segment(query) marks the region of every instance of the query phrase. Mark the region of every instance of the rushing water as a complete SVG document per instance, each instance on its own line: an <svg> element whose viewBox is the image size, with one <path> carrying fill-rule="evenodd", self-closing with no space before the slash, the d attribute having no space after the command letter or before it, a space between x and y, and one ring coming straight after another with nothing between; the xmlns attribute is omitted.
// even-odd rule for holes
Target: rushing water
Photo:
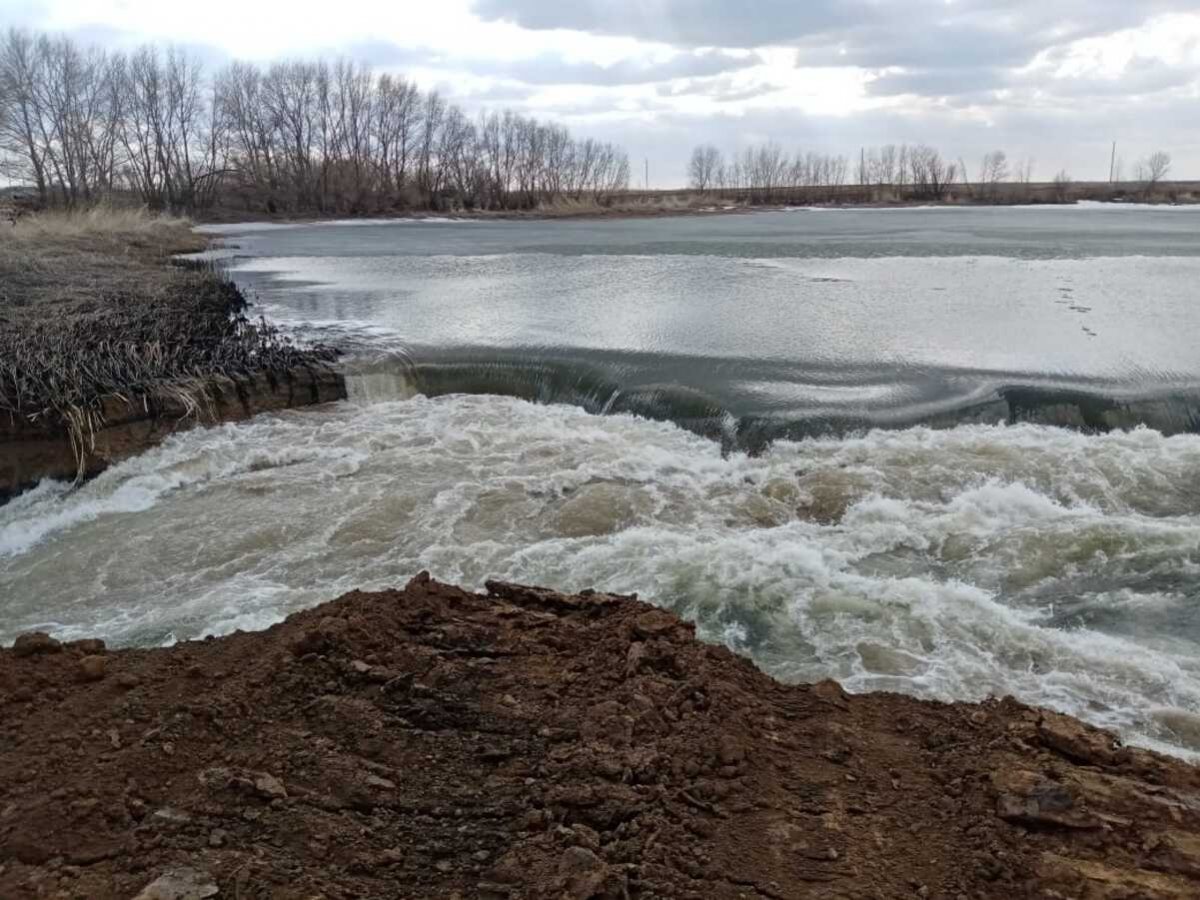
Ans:
<svg viewBox="0 0 1200 900"><path fill-rule="evenodd" d="M1200 379L1197 214L1172 209L807 212L634 222L408 223L245 230L229 236L240 248L230 268L274 320L349 350L352 401L183 434L74 491L49 483L0 509L0 641L35 626L141 646L262 625L351 588L397 586L421 568L471 586L493 576L560 587L636 591L695 620L705 638L730 644L782 679L838 678L853 690L891 689L946 699L1009 693L1119 729L1131 740L1190 756L1200 753L1200 457L1193 402Z"/></svg>

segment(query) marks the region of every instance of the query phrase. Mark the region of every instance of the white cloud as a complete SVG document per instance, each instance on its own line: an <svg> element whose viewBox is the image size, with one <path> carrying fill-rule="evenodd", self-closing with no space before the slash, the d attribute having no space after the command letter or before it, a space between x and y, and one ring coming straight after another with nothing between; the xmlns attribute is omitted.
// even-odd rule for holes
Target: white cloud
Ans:
<svg viewBox="0 0 1200 900"><path fill-rule="evenodd" d="M945 143L946 153L971 160L999 143L1014 157L1037 156L1045 173L1067 166L1077 177L1100 177L1107 169L1102 147L1116 136L1131 160L1162 145L1174 153L1177 173L1200 174L1200 139L1195 128L1200 90L1200 16L1191 0L1070 0L1035 4L1020 0L816 0L804 3L787 0L463 0L382 2L343 0L333 9L327 4L256 0L213 0L198 8L152 0L0 0L0 22L71 33L84 39L125 47L148 41L183 43L213 62L236 57L261 61L300 56L343 54L406 74L474 109L505 105L565 121L578 129L624 141L634 158L649 157L660 184L679 182L691 144L712 140L731 149L754 138L855 153L861 144L922 140Z"/></svg>

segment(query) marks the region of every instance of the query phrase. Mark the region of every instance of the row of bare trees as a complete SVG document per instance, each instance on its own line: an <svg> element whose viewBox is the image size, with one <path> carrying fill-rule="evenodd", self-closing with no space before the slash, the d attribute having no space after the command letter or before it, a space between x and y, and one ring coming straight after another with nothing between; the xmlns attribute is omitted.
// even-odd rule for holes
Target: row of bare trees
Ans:
<svg viewBox="0 0 1200 900"><path fill-rule="evenodd" d="M745 196L752 202L768 202L795 195L802 191L811 198L825 188L834 195L855 176L848 157L807 151L789 155L778 144L770 143L747 147L727 160L717 147L703 144L694 149L688 167L689 183L693 189L731 191ZM939 199L962 173L956 164L947 162L937 150L926 145L886 145L861 155L856 180L858 184L892 185L905 188L912 196Z"/></svg>
<svg viewBox="0 0 1200 900"><path fill-rule="evenodd" d="M71 205L94 202L116 191L130 191L153 208L187 210L228 202L271 212L364 213L400 208L528 208L565 198L602 202L629 185L630 169L626 152L609 143L572 137L564 127L510 112L483 114L474 120L435 92L423 92L407 80L347 61L289 61L264 67L236 62L208 77L196 59L175 48L144 47L126 55L83 46L71 40L12 29L0 37L0 154L19 178L33 184L44 202Z"/></svg>
<svg viewBox="0 0 1200 900"><path fill-rule="evenodd" d="M1012 165L1004 150L996 150L983 155L976 182L970 182L967 166L961 159L951 163L936 149L927 145L890 144L861 150L851 174L846 157L808 152L788 156L777 144L769 143L748 147L727 159L718 148L708 143L694 148L688 166L689 186L695 190L732 192L752 202L770 202L797 196L819 200L823 188L833 197L845 195L843 187L886 189L908 198L940 200L957 184L969 195L995 201L1000 197L1002 183L1031 186L1034 176L1034 160L1028 157ZM1161 150L1137 162L1135 178L1148 191L1164 179L1171 169L1171 155ZM1066 198L1071 179L1064 169L1054 177L1056 192ZM1024 193L1009 191L1005 195L1019 200Z"/></svg>

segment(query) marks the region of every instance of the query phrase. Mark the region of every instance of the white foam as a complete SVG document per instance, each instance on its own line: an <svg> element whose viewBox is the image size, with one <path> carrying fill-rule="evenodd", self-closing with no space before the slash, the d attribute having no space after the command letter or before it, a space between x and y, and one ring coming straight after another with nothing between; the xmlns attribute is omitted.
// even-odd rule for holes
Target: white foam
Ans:
<svg viewBox="0 0 1200 900"><path fill-rule="evenodd" d="M98 633L116 643L151 644L264 625L350 589L396 587L421 568L473 587L493 576L561 587L633 591L693 618L706 638L735 646L784 679L841 678L852 691L884 688L946 699L1009 693L1117 728L1133 740L1182 752L1153 710L1200 710L1200 666L1195 633L1149 634L1145 626L1195 574L1200 542L1200 438L1139 431L1092 437L1034 426L921 429L777 444L762 457L721 456L717 445L668 424L494 397L417 397L408 400L341 403L326 411L300 411L177 436L155 451L115 467L77 492L48 484L0 509L0 591L6 599L0 641L38 624L70 637ZM367 383L362 394L407 396L407 385ZM905 662L895 671L874 671L884 651ZM1058 609L1073 604L1093 618L1074 623Z"/></svg>

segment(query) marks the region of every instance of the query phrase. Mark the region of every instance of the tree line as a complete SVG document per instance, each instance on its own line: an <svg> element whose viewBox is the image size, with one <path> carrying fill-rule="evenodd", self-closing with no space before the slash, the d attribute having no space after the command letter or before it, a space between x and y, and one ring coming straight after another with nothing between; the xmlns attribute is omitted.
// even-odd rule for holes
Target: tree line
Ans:
<svg viewBox="0 0 1200 900"><path fill-rule="evenodd" d="M912 196L938 200L960 175L957 164L946 160L939 151L927 145L890 145L872 150L869 161L865 154L853 162L848 156L809 151L790 154L774 142L746 147L728 158L712 144L698 146L693 151L688 168L689 184L692 189L733 191L744 195L752 202L773 202L803 189L807 196L819 195L824 188L833 196L845 185L885 184L905 187Z"/></svg>
<svg viewBox="0 0 1200 900"><path fill-rule="evenodd" d="M749 146L727 157L712 143L694 147L688 166L689 187L695 190L731 192L753 203L777 202L803 193L804 199L837 198L847 186L890 190L895 194L913 199L941 200L957 185L966 193L983 199L997 200L1003 183L1032 184L1035 162L1029 157L1012 166L1003 149L984 154L974 182L963 159L949 160L937 149L925 144L892 144L862 149L856 158L807 151L790 155L774 142ZM1171 169L1171 155L1161 150L1136 163L1135 178L1147 191L1164 179ZM1072 178L1062 169L1053 180L1056 191L1064 197ZM1121 181L1120 166L1114 168L1114 180Z"/></svg>
<svg viewBox="0 0 1200 900"><path fill-rule="evenodd" d="M237 61L209 75L195 58L180 49L146 46L129 53L110 52L65 38L11 29L0 38L0 147L14 178L34 186L42 202L69 206L96 202L118 192L128 192L153 209L202 210L223 203L274 213L362 214L400 208L521 210L564 199L605 203L629 184L628 154L611 143L573 137L565 127L508 111L484 113L474 119L434 91L421 91L413 82L344 59L280 62L265 66Z"/></svg>

